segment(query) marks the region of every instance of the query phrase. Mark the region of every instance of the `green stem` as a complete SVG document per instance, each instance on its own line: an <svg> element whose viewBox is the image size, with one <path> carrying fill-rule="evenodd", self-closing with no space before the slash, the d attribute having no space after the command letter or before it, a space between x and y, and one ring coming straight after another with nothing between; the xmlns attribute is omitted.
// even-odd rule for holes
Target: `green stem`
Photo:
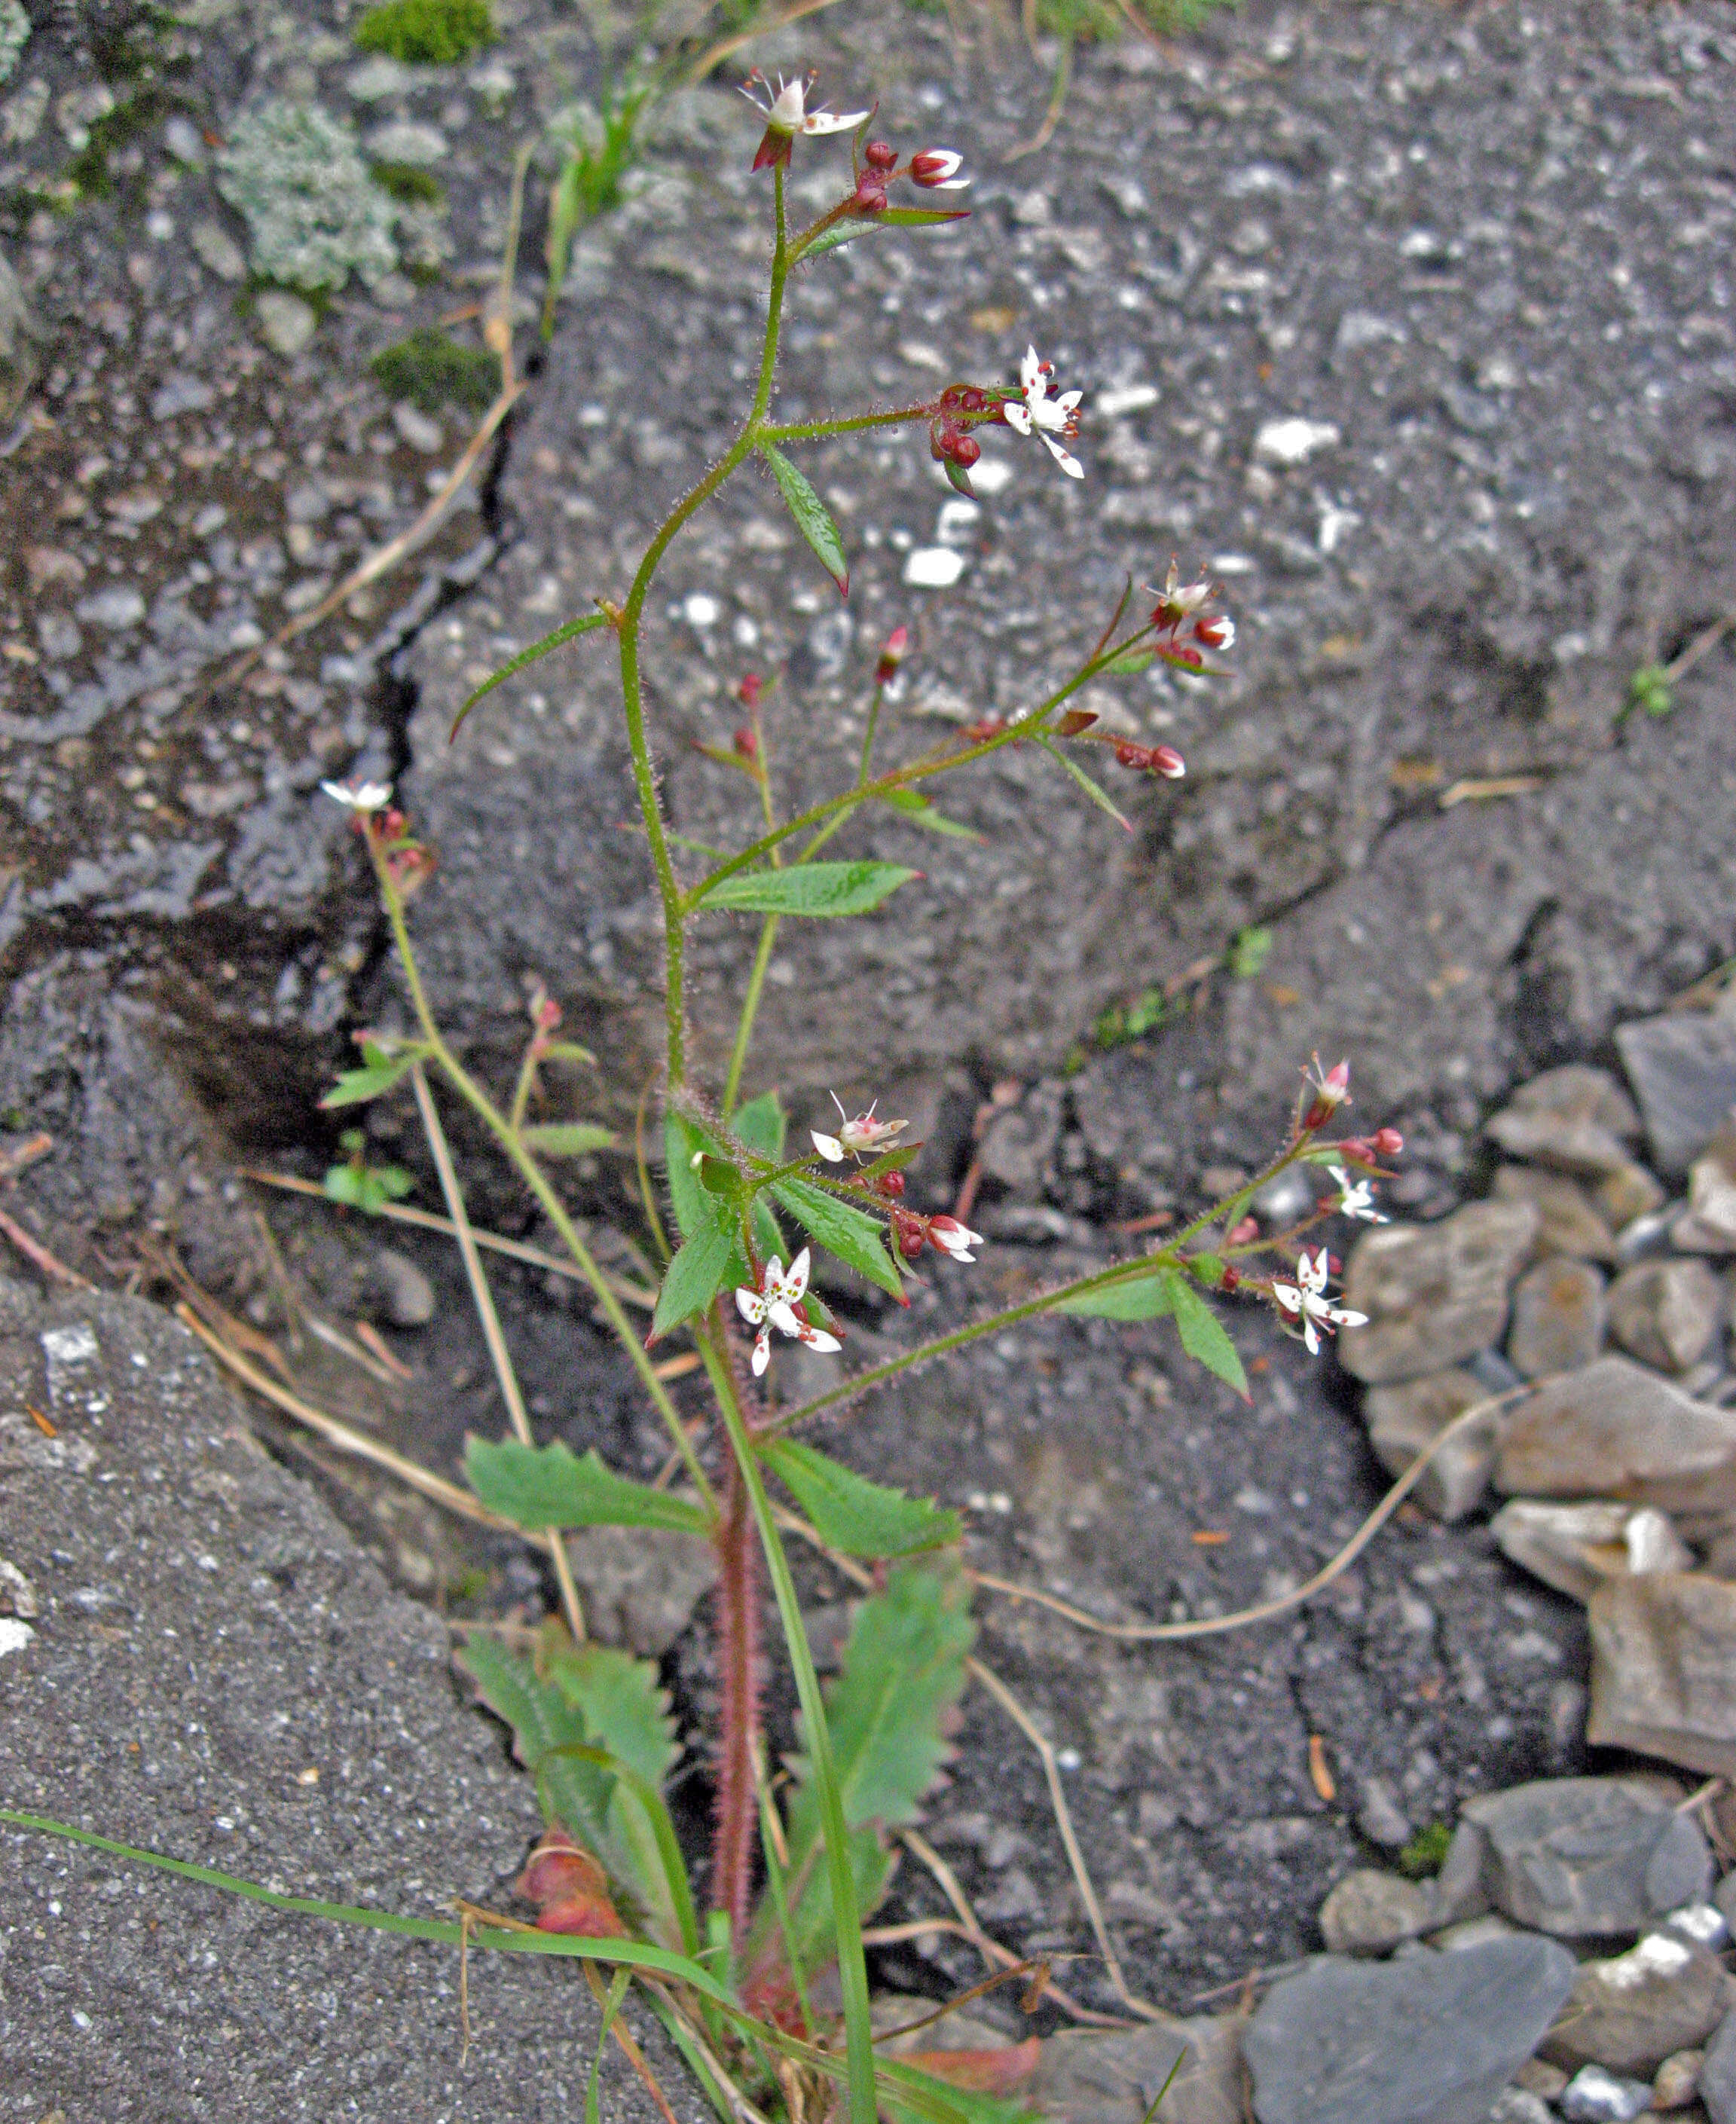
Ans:
<svg viewBox="0 0 1736 2124"><path fill-rule="evenodd" d="M826 418L762 425L758 431L757 440L776 444L789 442L820 439L836 435L930 419L935 411L933 404L924 402L872 413L834 419Z"/></svg>
<svg viewBox="0 0 1736 2124"><path fill-rule="evenodd" d="M369 835L368 844L416 1014L432 1059L498 1143L548 1216L599 1302L665 1422L700 1500L714 1519L720 1507L675 1405L656 1372L643 1345L557 1193L521 1140L448 1047L435 1019L407 931L402 899Z"/></svg>
<svg viewBox="0 0 1736 2124"><path fill-rule="evenodd" d="M781 919L777 914L768 914L764 919L738 1024L722 1097L722 1113L727 1122L736 1104L755 1022Z"/></svg>
<svg viewBox="0 0 1736 2124"><path fill-rule="evenodd" d="M875 2075L868 1983L854 1879L849 1869L848 1830L829 1727L795 1587L722 1343L724 1331L714 1305L712 1332L698 1339L742 1476L772 1581L802 1711L803 1734L821 1817L835 1929L839 1975L845 2016L849 2124L877 2124Z"/></svg>
<svg viewBox="0 0 1736 2124"><path fill-rule="evenodd" d="M884 694L883 684L876 684L865 728L860 759L857 785L859 789L864 790L868 787L872 754Z"/></svg>

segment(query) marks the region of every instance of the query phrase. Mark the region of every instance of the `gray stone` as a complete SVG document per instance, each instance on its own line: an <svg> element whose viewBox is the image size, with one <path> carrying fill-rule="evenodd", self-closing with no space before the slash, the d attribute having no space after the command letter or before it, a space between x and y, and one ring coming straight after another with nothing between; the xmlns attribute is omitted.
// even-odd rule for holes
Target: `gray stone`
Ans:
<svg viewBox="0 0 1736 2124"><path fill-rule="evenodd" d="M1616 1042L1645 1123L1655 1166L1667 1176L1682 1175L1717 1131L1736 1099L1736 1018L1726 1013L1705 1014L1683 1011L1630 1022L1616 1029Z"/></svg>
<svg viewBox="0 0 1736 2124"><path fill-rule="evenodd" d="M238 283L247 276L246 257L240 247L219 223L207 219L194 223L189 232L189 241L199 261L219 280L230 284Z"/></svg>
<svg viewBox="0 0 1736 2124"><path fill-rule="evenodd" d="M445 448L445 436L440 423L408 402L393 406L391 415L395 429L410 447L424 455L436 455Z"/></svg>
<svg viewBox="0 0 1736 2124"><path fill-rule="evenodd" d="M1697 2093L1712 2124L1736 2124L1736 2012L1728 2015L1717 2034L1707 2046L1698 2078Z"/></svg>
<svg viewBox="0 0 1736 2124"><path fill-rule="evenodd" d="M0 1549L31 1575L40 1600L33 1642L0 1665L0 1787L9 1806L82 1823L117 1840L309 1896L421 1917L445 1918L455 1893L497 1906L542 1821L532 1779L510 1769L501 1727L461 1703L451 1684L449 1637L439 1618L394 1591L309 1487L262 1452L209 1358L178 1322L143 1302L83 1294L4 1321L0 1366L6 1401L45 1401L43 1332L79 1331L55 1361L71 1377L53 1404L61 1439L89 1452L0 1475ZM461 2080L457 1950L283 1916L78 1845L7 1826L0 1831L0 1940L7 1978L0 2013L0 2112L9 2117L223 2118L227 2124L485 2114L501 2124L541 2124L555 2085L583 2089L597 2047L599 2016L584 1985L558 1983L541 1957L499 1955L469 1963L472 2043ZM652 2017L629 1999L624 2008L682 2124L709 2114ZM647 2124L658 2112L624 2060L605 2059L604 2114Z"/></svg>
<svg viewBox="0 0 1736 2124"><path fill-rule="evenodd" d="M1701 2042L1723 2020L1726 2006L1725 1974L1716 1958L1663 1933L1646 1934L1629 1952L1607 1959L1595 1959L1580 1965L1567 2006L1544 2046L1545 2056L1570 2070L1589 2061L1618 2074L1651 2075L1671 2052Z"/></svg>
<svg viewBox="0 0 1736 2124"><path fill-rule="evenodd" d="M1480 1916L1462 1920L1430 1934L1427 1943L1436 1951L1444 1952L1461 1952L1514 1935L1520 1929L1497 1913L1486 1912Z"/></svg>
<svg viewBox="0 0 1736 2124"><path fill-rule="evenodd" d="M716 1580L715 1558L708 1544L674 1530L596 1526L568 1534L567 1550L575 1580L583 1597L587 1623L597 1639L648 1657L661 1657L686 1628L696 1606Z"/></svg>
<svg viewBox="0 0 1736 2124"><path fill-rule="evenodd" d="M1593 1653L1588 1739L1593 1745L1627 1747L1710 1775L1736 1776L1736 1584L1699 1574L1661 1574L1608 1581L1594 1593L1588 1605Z"/></svg>
<svg viewBox="0 0 1736 2124"><path fill-rule="evenodd" d="M1609 1323L1612 1337L1635 1356L1659 1370L1676 1373L1686 1372L1705 1354L1724 1326L1729 1307L1725 1286L1705 1262L1696 1259L1644 1261L1625 1270L1611 1288L1608 1298Z"/></svg>
<svg viewBox="0 0 1736 2124"><path fill-rule="evenodd" d="M1492 1902L1519 1924L1565 1938L1593 1938L1634 1933L1705 1891L1710 1877L1710 1852L1696 1821L1674 1812L1682 1796L1679 1787L1664 1777L1636 1776L1541 1780L1471 1799L1463 1808L1464 1821L1484 1835L1484 1882Z"/></svg>
<svg viewBox="0 0 1736 2124"><path fill-rule="evenodd" d="M1043 1083L1033 1086L1016 1104L998 1109L986 1129L977 1153L985 1176L1021 1196L1039 1193L1053 1154L1060 1128L1062 1090L1058 1083Z"/></svg>
<svg viewBox="0 0 1736 2124"><path fill-rule="evenodd" d="M1721 1256L1736 1253L1736 1130L1728 1120L1710 1144L1705 1156L1695 1161L1690 1171L1689 1209L1672 1227L1672 1243L1683 1251Z"/></svg>
<svg viewBox="0 0 1736 2124"><path fill-rule="evenodd" d="M1542 2098L1517 2084L1503 2090L1489 2112L1489 2124L1555 2124L1554 2113Z"/></svg>
<svg viewBox="0 0 1736 2124"><path fill-rule="evenodd" d="M1589 1192L1598 1211L1611 1228L1618 1232L1659 1207L1667 1201L1667 1191L1645 1167L1634 1161L1593 1182Z"/></svg>
<svg viewBox="0 0 1736 2124"><path fill-rule="evenodd" d="M1364 1412L1371 1445L1390 1474L1401 1476L1447 1426L1473 1407L1492 1398L1487 1389L1465 1370L1455 1368L1395 1384L1373 1387L1367 1393ZM1413 1493L1418 1504L1437 1518L1449 1522L1465 1517L1481 1503L1491 1478L1501 1412L1491 1408L1485 1422L1472 1421L1431 1461Z"/></svg>
<svg viewBox="0 0 1736 2124"><path fill-rule="evenodd" d="M140 592L131 585L115 585L82 599L74 609L78 617L87 623L114 632L124 631L137 625L145 614L145 601Z"/></svg>
<svg viewBox="0 0 1736 2124"><path fill-rule="evenodd" d="M1626 1095L1608 1071L1571 1064L1542 1074L1519 1088L1507 1107L1485 1124L1485 1132L1511 1154L1567 1172L1597 1177L1619 1169L1630 1161L1629 1143L1639 1135L1640 1118Z"/></svg>
<svg viewBox="0 0 1736 2124"><path fill-rule="evenodd" d="M1522 1276L1512 1295L1513 1313L1506 1346L1508 1357L1522 1376L1531 1379L1583 1367L1595 1358L1602 1345L1604 1321L1604 1281L1598 1271L1588 1261L1558 1258L1541 1261Z"/></svg>
<svg viewBox="0 0 1736 2124"><path fill-rule="evenodd" d="M1583 1187L1565 1175L1525 1166L1504 1164L1495 1173L1493 1193L1498 1201L1531 1201L1538 1210L1540 1220L1535 1244L1542 1252L1602 1262L1614 1260L1615 1243L1610 1224Z"/></svg>
<svg viewBox="0 0 1736 2124"><path fill-rule="evenodd" d="M1445 1859L1433 1882L1437 1924L1442 1925L1471 1922L1490 1914L1485 1880L1488 1840L1475 1823L1461 1820L1455 1830Z"/></svg>
<svg viewBox="0 0 1736 2124"><path fill-rule="evenodd" d="M266 289L256 298L255 308L261 336L272 350L288 359L301 352L311 341L317 327L318 317L311 305L295 294L278 289Z"/></svg>
<svg viewBox="0 0 1736 2124"><path fill-rule="evenodd" d="M1651 2094L1651 2107L1656 2111L1666 2112L1685 2107L1696 2094L1705 2055L1704 2051L1688 2047L1665 2058L1654 2075Z"/></svg>
<svg viewBox="0 0 1736 2124"><path fill-rule="evenodd" d="M1650 2088L1646 2083L1618 2077L1594 2063L1581 2068L1563 2091L1560 2105L1563 2114L1574 2124L1630 2124L1650 2107Z"/></svg>
<svg viewBox="0 0 1736 2124"><path fill-rule="evenodd" d="M1158 2113L1164 2124L1241 2124L1244 2116L1240 2045L1244 2022L1237 2016L1199 2017L1183 2019L1165 2016L1153 2023L1117 2034L1069 2029L1044 2041L1037 2074L1022 2091L1042 2117L1059 2124L1143 2124L1172 2070L1176 2072Z"/></svg>
<svg viewBox="0 0 1736 2124"><path fill-rule="evenodd" d="M1693 1557L1667 1516L1653 1507L1596 1501L1574 1503L1513 1499L1496 1514L1489 1529L1503 1554L1556 1590L1584 1602L1605 1579L1645 1572L1678 1572L1692 1568Z"/></svg>
<svg viewBox="0 0 1736 2124"><path fill-rule="evenodd" d="M1484 2124L1490 2108L1520 2062L1531 2055L1572 1987L1574 1964L1556 1943L1519 1937L1451 1955L1418 1955L1382 1966L1323 1957L1275 1985L1252 2019L1243 2046L1254 2079L1254 2110L1262 2124Z"/></svg>
<svg viewBox="0 0 1736 2124"><path fill-rule="evenodd" d="M1468 1205L1434 1225L1386 1227L1364 1234L1349 1257L1345 1276L1344 1304L1368 1315L1368 1325L1343 1331L1338 1346L1345 1369L1369 1384L1386 1384L1440 1369L1498 1342L1506 1321L1508 1284L1532 1243L1540 1219L1533 1205L1488 1201Z"/></svg>
<svg viewBox="0 0 1736 2124"><path fill-rule="evenodd" d="M417 1264L395 1249L382 1247L374 1254L369 1278L373 1295L389 1323L402 1329L426 1326L435 1317L437 1298L431 1281Z"/></svg>
<svg viewBox="0 0 1736 2124"><path fill-rule="evenodd" d="M1370 1841L1390 1849L1401 1849L1412 1837L1413 1826L1400 1804L1390 1782L1378 1774L1371 1774L1362 1781L1356 1819L1357 1828Z"/></svg>
<svg viewBox="0 0 1736 2124"><path fill-rule="evenodd" d="M1509 1413L1495 1463L1495 1485L1507 1494L1576 1497L1597 1495L1658 1506L1663 1511L1715 1511L1736 1502L1736 1414L1693 1400L1654 1373L1618 1356L1601 1358L1583 1370L1545 1381Z"/></svg>
<svg viewBox="0 0 1736 2124"><path fill-rule="evenodd" d="M1372 1868L1357 1868L1337 1884L1324 1900L1319 1914L1320 1929L1329 1952L1335 1954L1385 1952L1404 1940L1419 1938L1435 1923L1433 1899L1425 1886Z"/></svg>
<svg viewBox="0 0 1736 2124"><path fill-rule="evenodd" d="M48 336L28 301L10 261L0 255L0 420L10 422L37 376L40 365L37 349Z"/></svg>

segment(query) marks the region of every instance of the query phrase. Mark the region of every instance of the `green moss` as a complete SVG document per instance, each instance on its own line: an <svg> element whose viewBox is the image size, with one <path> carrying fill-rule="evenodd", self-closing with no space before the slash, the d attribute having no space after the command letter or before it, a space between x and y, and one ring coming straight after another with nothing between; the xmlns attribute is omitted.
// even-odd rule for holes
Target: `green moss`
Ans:
<svg viewBox="0 0 1736 2124"><path fill-rule="evenodd" d="M408 63L453 65L495 40L496 35L487 0L383 0L363 14L355 33L360 48Z"/></svg>
<svg viewBox="0 0 1736 2124"><path fill-rule="evenodd" d="M404 162L381 162L370 166L372 181L402 204L438 204L445 200L445 189L439 179L428 171Z"/></svg>
<svg viewBox="0 0 1736 2124"><path fill-rule="evenodd" d="M501 376L497 357L485 350L463 347L437 327L424 327L374 356L369 366L387 397L393 402L407 401L430 415L449 404L480 413L498 396Z"/></svg>
<svg viewBox="0 0 1736 2124"><path fill-rule="evenodd" d="M1397 1862L1400 1872L1410 1879L1418 1879L1437 1874L1444 1863L1453 1837L1452 1829L1444 1821L1436 1821L1418 1830L1400 1851Z"/></svg>

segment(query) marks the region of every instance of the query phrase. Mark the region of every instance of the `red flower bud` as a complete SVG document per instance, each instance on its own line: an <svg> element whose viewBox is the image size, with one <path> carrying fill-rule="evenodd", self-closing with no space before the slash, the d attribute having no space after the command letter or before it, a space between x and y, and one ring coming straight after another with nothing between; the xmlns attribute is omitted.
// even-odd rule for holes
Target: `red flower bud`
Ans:
<svg viewBox="0 0 1736 2124"><path fill-rule="evenodd" d="M1151 765L1152 755L1149 749L1128 740L1121 740L1114 745L1114 755L1118 764L1126 768L1136 771L1145 771Z"/></svg>
<svg viewBox="0 0 1736 2124"><path fill-rule="evenodd" d="M759 749L757 735L751 728L745 726L736 730L733 736L733 749L741 758L750 760L757 759Z"/></svg>
<svg viewBox="0 0 1736 2124"><path fill-rule="evenodd" d="M1232 1292L1238 1288L1241 1281L1240 1272L1235 1264L1228 1263L1224 1266L1219 1288L1225 1292Z"/></svg>
<svg viewBox="0 0 1736 2124"><path fill-rule="evenodd" d="M879 1175L874 1183L879 1193L891 1199L901 1198L905 1193L906 1184L903 1172L894 1170Z"/></svg>
<svg viewBox="0 0 1736 2124"><path fill-rule="evenodd" d="M959 394L959 402L962 410L978 413L986 409L988 402L986 393L977 387L963 387Z"/></svg>
<svg viewBox="0 0 1736 2124"><path fill-rule="evenodd" d="M913 157L910 166L910 176L918 186L929 188L947 185L961 167L962 158L957 152L943 149L930 149L920 152Z"/></svg>
<svg viewBox="0 0 1736 2124"><path fill-rule="evenodd" d="M1089 728L1099 719L1096 712L1075 709L1066 712L1056 726L1056 735L1063 737L1075 735Z"/></svg>
<svg viewBox="0 0 1736 2124"><path fill-rule="evenodd" d="M1195 637L1206 648L1215 651L1227 646L1235 637L1234 624L1227 618L1217 616L1197 621L1193 631Z"/></svg>
<svg viewBox="0 0 1736 2124"><path fill-rule="evenodd" d="M1345 1163L1364 1167L1371 1166L1375 1161L1376 1154L1374 1146L1369 1140L1358 1138L1343 1139L1336 1148Z"/></svg>
<svg viewBox="0 0 1736 2124"><path fill-rule="evenodd" d="M1164 778L1178 779L1185 776L1185 763L1181 754L1172 747L1166 745L1160 745L1153 749L1150 763L1153 770Z"/></svg>
<svg viewBox="0 0 1736 2124"><path fill-rule="evenodd" d="M949 410L957 410L963 405L965 393L962 387L953 385L943 389L938 402L943 408Z"/></svg>
<svg viewBox="0 0 1736 2124"><path fill-rule="evenodd" d="M1252 1215L1242 1217L1226 1234L1226 1244L1240 1245L1249 1243L1258 1236L1258 1220Z"/></svg>
<svg viewBox="0 0 1736 2124"><path fill-rule="evenodd" d="M981 458L981 447L973 436L962 432L957 435L948 453L953 462L967 469Z"/></svg>
<svg viewBox="0 0 1736 2124"><path fill-rule="evenodd" d="M881 141L870 141L864 148L864 159L871 168L878 172L890 171L896 164L896 151L889 143Z"/></svg>
<svg viewBox="0 0 1736 2124"><path fill-rule="evenodd" d="M961 432L950 419L939 419L930 424L930 453L937 462L943 462L951 457L953 446L959 439Z"/></svg>
<svg viewBox="0 0 1736 2124"><path fill-rule="evenodd" d="M759 673L750 671L744 675L736 690L738 700L746 707L751 709L759 706L764 683Z"/></svg>
<svg viewBox="0 0 1736 2124"><path fill-rule="evenodd" d="M908 641L908 627L901 623L893 630L884 643L875 671L875 684L883 686L893 678L905 656Z"/></svg>
<svg viewBox="0 0 1736 2124"><path fill-rule="evenodd" d="M871 215L883 212L887 205L887 193L874 172L865 172L859 184L854 203L858 214Z"/></svg>

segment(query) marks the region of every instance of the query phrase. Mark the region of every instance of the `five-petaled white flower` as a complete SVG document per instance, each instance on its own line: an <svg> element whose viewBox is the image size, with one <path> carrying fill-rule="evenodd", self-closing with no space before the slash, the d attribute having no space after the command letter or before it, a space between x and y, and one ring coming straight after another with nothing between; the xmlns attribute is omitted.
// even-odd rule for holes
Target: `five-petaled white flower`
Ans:
<svg viewBox="0 0 1736 2124"><path fill-rule="evenodd" d="M906 1120L876 1121L873 1105L866 1114L850 1118L834 1093L833 1101L840 1113L841 1125L836 1136L810 1130L811 1137L820 1154L830 1163L841 1163L846 1156L859 1157L872 1154L901 1135L909 1125Z"/></svg>
<svg viewBox="0 0 1736 2124"><path fill-rule="evenodd" d="M1020 365L1020 387L1023 403L1010 399L1001 403L1002 418L1023 436L1036 432L1068 477L1083 478L1084 467L1055 439L1058 435L1070 440L1077 433L1081 391L1073 390L1051 398L1048 389L1054 367L1041 360L1033 345L1029 345Z"/></svg>
<svg viewBox="0 0 1736 2124"><path fill-rule="evenodd" d="M740 1285L734 1295L741 1314L759 1330L753 1347L751 1368L755 1377L763 1374L769 1361L769 1336L771 1326L821 1353L836 1352L842 1346L836 1337L811 1325L799 1310L808 1286L811 1251L804 1247L785 1272L778 1256L767 1261L758 1289Z"/></svg>
<svg viewBox="0 0 1736 2124"><path fill-rule="evenodd" d="M954 1260L966 1263L974 1262L976 1257L967 1249L985 1243L983 1235L978 1234L950 1216L940 1215L931 1218L928 1223L928 1236L932 1243Z"/></svg>
<svg viewBox="0 0 1736 2124"><path fill-rule="evenodd" d="M816 78L812 72L786 82L780 73L775 95L764 75L756 67L741 86L741 92L765 115L768 125L752 166L756 169L789 162L792 140L797 133L811 138L854 129L871 115L868 111L840 114L807 110L806 100Z"/></svg>
<svg viewBox="0 0 1736 2124"><path fill-rule="evenodd" d="M383 809L391 800L392 785L383 782L362 782L353 785L324 780L320 785L323 793L334 801L360 815L367 815Z"/></svg>
<svg viewBox="0 0 1736 2124"><path fill-rule="evenodd" d="M1366 1324L1367 1314L1333 1305L1324 1295L1329 1266L1329 1252L1323 1247L1312 1259L1306 1248L1300 1255L1295 1285L1274 1281L1271 1293L1283 1313L1293 1316L1310 1355L1319 1355L1320 1344L1317 1325L1330 1335L1337 1328Z"/></svg>
<svg viewBox="0 0 1736 2124"><path fill-rule="evenodd" d="M1326 1168L1339 1189L1340 1198L1336 1206L1337 1213L1353 1219L1382 1224L1390 1220L1374 1208L1372 1184L1366 1179L1353 1180L1346 1168L1337 1164Z"/></svg>

